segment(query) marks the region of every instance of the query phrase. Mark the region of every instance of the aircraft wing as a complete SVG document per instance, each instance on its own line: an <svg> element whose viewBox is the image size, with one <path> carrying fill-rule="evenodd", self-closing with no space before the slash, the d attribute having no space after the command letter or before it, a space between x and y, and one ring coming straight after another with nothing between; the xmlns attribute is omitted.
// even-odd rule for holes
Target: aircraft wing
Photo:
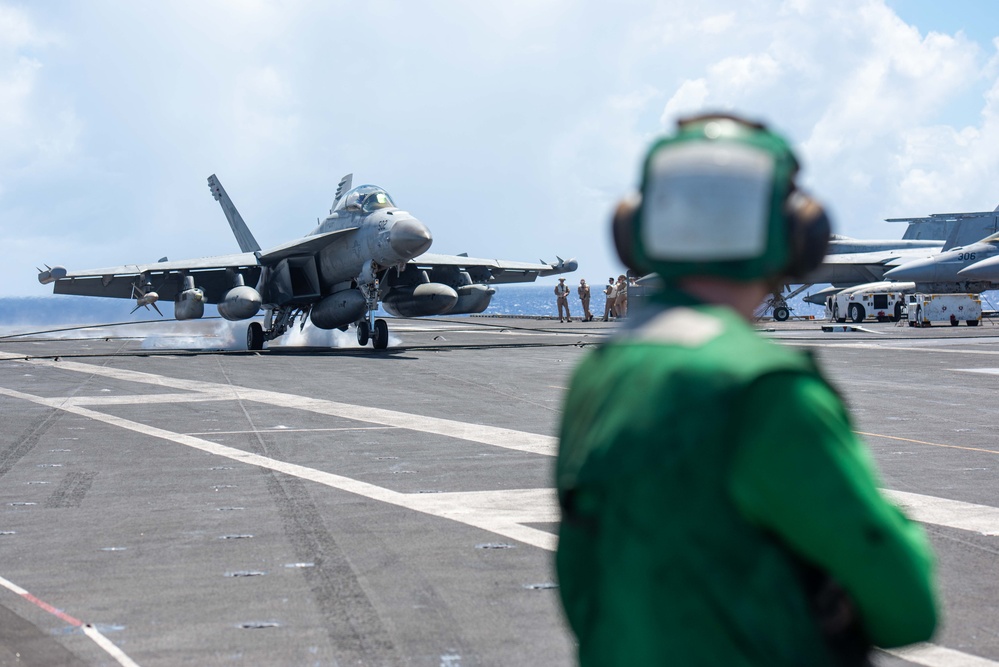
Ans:
<svg viewBox="0 0 999 667"><path fill-rule="evenodd" d="M196 286L204 291L207 303L218 304L233 286L233 271L243 274L245 284L252 286L257 284L263 268L278 264L283 259L294 256L315 255L338 236L354 231L356 227L303 238L262 252L251 252L194 259L118 266L70 272L54 281L54 293L115 298L135 298L133 286L137 286L145 274L162 301L173 301L183 289L183 275L194 276Z"/></svg>
<svg viewBox="0 0 999 667"><path fill-rule="evenodd" d="M203 289L208 303L218 303L232 286L232 271L241 271L247 284L256 285L262 267L255 253L241 253L235 254L184 260L129 265L67 272L65 276L54 281L54 293L75 295L130 299L134 297L133 288L145 273L161 300L174 300L183 288L183 273L194 276L196 285Z"/></svg>
<svg viewBox="0 0 999 667"><path fill-rule="evenodd" d="M533 282L536 278L575 271L578 263L574 260L563 260L559 258L557 262L550 263L542 262L534 263L469 257L465 255L447 255L426 253L407 262L431 273L457 271L467 272L475 283L502 284L506 283Z"/></svg>

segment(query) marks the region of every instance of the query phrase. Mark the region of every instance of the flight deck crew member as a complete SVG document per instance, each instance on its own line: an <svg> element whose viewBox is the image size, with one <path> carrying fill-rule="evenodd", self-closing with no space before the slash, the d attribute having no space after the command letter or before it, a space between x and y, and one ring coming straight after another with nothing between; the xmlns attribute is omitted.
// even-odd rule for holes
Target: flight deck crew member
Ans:
<svg viewBox="0 0 999 667"><path fill-rule="evenodd" d="M555 288L554 292L557 298L557 305L559 317L559 321L563 323L563 307L565 312L565 318L570 322L572 321L569 310L568 297L570 291L568 287L565 283L565 278L560 276L559 281Z"/></svg>
<svg viewBox="0 0 999 667"><path fill-rule="evenodd" d="M658 272L663 285L612 339L587 356L573 374L561 426L556 478L562 516L556 560L561 600L576 637L581 665L811 666L865 665L871 645L892 647L930 639L937 621L930 550L925 533L881 495L869 453L854 433L845 407L808 354L761 338L749 324L756 306L783 279L805 275L820 263L829 238L829 222L820 205L795 187L798 162L785 140L761 126L730 116L704 116L680 122L676 133L653 144L645 160L640 193L620 203L614 219L615 242L624 264L638 273Z"/></svg>
<svg viewBox="0 0 999 667"><path fill-rule="evenodd" d="M586 322L592 321L593 317L589 307L590 303L590 288L585 279L581 279L577 292L581 302L583 311L583 321Z"/></svg>
<svg viewBox="0 0 999 667"><path fill-rule="evenodd" d="M619 318L627 317L628 299L628 283L625 275L621 274L618 278L616 285L616 296L614 306L614 310Z"/></svg>
<svg viewBox="0 0 999 667"><path fill-rule="evenodd" d="M609 316L617 316L614 308L617 292L613 277L608 279L608 285L604 288L605 300L605 309L603 319L606 322Z"/></svg>

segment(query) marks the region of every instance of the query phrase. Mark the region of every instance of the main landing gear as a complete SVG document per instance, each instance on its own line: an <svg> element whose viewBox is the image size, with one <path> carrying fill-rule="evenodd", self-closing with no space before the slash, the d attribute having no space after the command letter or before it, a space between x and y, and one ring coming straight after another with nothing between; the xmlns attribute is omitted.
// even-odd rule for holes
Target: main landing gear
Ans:
<svg viewBox="0 0 999 667"><path fill-rule="evenodd" d="M370 339L374 349L386 349L388 344L388 326L386 321L382 319L375 319L373 328L367 320L360 320L356 325L357 342L361 346L366 346Z"/></svg>
<svg viewBox="0 0 999 667"><path fill-rule="evenodd" d="M264 337L264 333L262 325L257 322L251 322L248 327L247 332L247 349L251 351L258 351L263 349Z"/></svg>

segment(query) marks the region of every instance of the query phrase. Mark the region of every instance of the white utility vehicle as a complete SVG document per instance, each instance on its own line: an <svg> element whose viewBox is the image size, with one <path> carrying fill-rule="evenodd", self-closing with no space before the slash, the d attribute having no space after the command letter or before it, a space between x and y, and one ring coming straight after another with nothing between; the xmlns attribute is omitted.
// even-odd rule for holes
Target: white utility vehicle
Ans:
<svg viewBox="0 0 999 667"><path fill-rule="evenodd" d="M956 326L962 321L966 322L968 326L977 326L981 320L982 314L981 301L978 294L931 294L915 293L907 296L907 318L909 326L920 327L930 326L934 322L949 322L952 326Z"/></svg>
<svg viewBox="0 0 999 667"><path fill-rule="evenodd" d="M880 322L887 321L899 321L902 316L905 295L899 292L855 292L845 291L826 298L826 315L830 320L842 323L848 319L858 324L868 318L873 318Z"/></svg>

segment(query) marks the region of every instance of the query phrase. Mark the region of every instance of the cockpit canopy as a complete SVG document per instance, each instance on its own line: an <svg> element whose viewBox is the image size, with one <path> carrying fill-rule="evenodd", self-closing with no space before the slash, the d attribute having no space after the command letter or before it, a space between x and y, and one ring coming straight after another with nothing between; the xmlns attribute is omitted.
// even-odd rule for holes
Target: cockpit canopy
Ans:
<svg viewBox="0 0 999 667"><path fill-rule="evenodd" d="M334 210L363 211L367 213L384 208L397 207L386 191L376 185L362 185L348 191L339 201Z"/></svg>

